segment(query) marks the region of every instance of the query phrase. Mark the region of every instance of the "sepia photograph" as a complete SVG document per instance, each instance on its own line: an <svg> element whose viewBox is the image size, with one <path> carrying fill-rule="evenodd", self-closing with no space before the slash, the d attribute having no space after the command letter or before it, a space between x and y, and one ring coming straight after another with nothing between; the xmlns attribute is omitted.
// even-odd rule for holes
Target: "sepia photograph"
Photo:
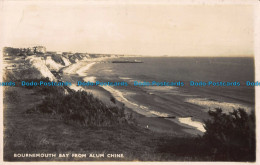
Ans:
<svg viewBox="0 0 260 165"><path fill-rule="evenodd" d="M4 0L0 2L0 17L1 75L0 86L2 94L2 145L2 163L19 162L131 162L245 162L256 163L257 152L256 105L259 101L256 94L260 81L256 76L258 66L256 49L257 24L259 20L256 11L260 9L258 1L207 1L156 1L152 0L130 1L87 1L50 1L44 0L32 1L22 0L18 1Z"/></svg>

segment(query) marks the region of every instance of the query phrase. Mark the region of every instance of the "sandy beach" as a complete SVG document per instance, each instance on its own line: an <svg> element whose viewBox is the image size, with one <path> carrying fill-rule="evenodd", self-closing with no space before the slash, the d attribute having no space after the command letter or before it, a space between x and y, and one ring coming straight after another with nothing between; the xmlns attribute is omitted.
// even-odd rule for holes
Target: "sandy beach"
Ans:
<svg viewBox="0 0 260 165"><path fill-rule="evenodd" d="M203 125L199 122L193 121L190 117L184 118L168 118L167 114L162 113L155 111L150 111L147 107L140 105L134 103L130 101L125 97L123 93L116 89L110 86L81 86L73 85L69 87L75 91L82 90L91 93L96 97L100 99L105 103L110 106L117 106L121 107L124 106L127 114L131 113L137 122L140 127L149 129L150 130L161 133L173 134L179 136L192 136L201 135L204 131ZM108 60L106 59L102 58L95 61L91 60L92 61L80 61L74 64L68 66L62 69L63 73L63 81L69 81L73 84L77 84L77 81L94 82L97 79L93 76L88 76L88 72L93 66L99 62L104 62ZM116 104L112 103L109 99L113 96L116 100Z"/></svg>

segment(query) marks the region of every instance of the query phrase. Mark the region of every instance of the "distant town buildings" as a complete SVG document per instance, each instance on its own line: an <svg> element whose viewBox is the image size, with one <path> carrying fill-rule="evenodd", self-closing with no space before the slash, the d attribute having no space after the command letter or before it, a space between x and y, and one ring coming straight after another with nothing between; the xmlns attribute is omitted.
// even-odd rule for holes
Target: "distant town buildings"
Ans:
<svg viewBox="0 0 260 165"><path fill-rule="evenodd" d="M3 55L8 56L13 56L13 55L17 56L21 56L26 55L24 56L37 55L42 55L46 53L46 47L42 46L36 46L32 47L24 48L19 48L5 47L3 50Z"/></svg>
<svg viewBox="0 0 260 165"><path fill-rule="evenodd" d="M39 57L43 57L43 59L46 59L47 56L51 56L53 57L60 58L64 57L68 59L73 63L86 58L91 58L110 57L120 57L125 55L107 54L88 53L81 53L77 52L73 53L68 51L69 52L55 51L47 51L46 47L44 46L32 46L34 47L22 48L4 47L3 50L3 55L6 56L30 56L35 55Z"/></svg>
<svg viewBox="0 0 260 165"><path fill-rule="evenodd" d="M42 46L37 46L33 47L34 49L34 53L38 54L36 53L42 53L42 54L46 53L46 47Z"/></svg>

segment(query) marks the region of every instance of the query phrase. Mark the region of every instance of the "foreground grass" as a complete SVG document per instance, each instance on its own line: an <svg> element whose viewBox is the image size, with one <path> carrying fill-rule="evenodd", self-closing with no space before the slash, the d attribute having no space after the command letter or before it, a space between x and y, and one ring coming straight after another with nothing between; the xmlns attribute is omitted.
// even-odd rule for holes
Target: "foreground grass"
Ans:
<svg viewBox="0 0 260 165"><path fill-rule="evenodd" d="M162 154L158 149L158 144L164 145L166 135L160 134L156 134L148 130L140 128L132 124L123 124L103 126L89 126L83 125L81 126L77 123L69 123L55 115L48 113L28 113L28 108L31 109L41 104L46 95L41 94L34 89L30 89L19 87L10 87L6 93L10 93L15 92L20 99L15 105L6 94L5 98L4 125L5 129L4 136L4 160L9 161L23 161L46 160L63 160L77 160L81 161L88 160L92 160L96 161L107 160L111 161L113 160L128 161L137 160L141 161L166 160L197 160L189 156L180 156L169 153ZM113 153L124 154L124 158L52 158L14 158L14 153L83 153L92 154Z"/></svg>

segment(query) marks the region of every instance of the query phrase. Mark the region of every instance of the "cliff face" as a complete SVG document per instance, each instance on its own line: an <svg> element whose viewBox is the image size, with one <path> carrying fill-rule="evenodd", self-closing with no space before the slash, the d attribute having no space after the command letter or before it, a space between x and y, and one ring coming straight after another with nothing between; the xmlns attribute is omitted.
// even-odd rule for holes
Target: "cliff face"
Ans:
<svg viewBox="0 0 260 165"><path fill-rule="evenodd" d="M62 59L64 63L65 66L67 66L71 64L71 62L69 61L70 60L64 57L62 57Z"/></svg>
<svg viewBox="0 0 260 165"><path fill-rule="evenodd" d="M33 79L36 78L36 79L40 78L44 78L48 77L50 80L51 81L56 81L56 80L55 76L51 73L50 69L46 66L43 60L40 60L42 59L38 57L34 57L30 56L31 57L27 57L26 60L31 67L31 68L36 70L41 74L31 73L30 72L29 78Z"/></svg>
<svg viewBox="0 0 260 165"><path fill-rule="evenodd" d="M44 56L39 56L41 57L34 56L30 56L26 57L26 61L30 67L29 66L29 70L33 70L34 71L29 73L28 78L34 78L38 79L40 78L44 78L48 77L50 80L51 81L55 81L57 80L53 74L52 75L51 71L58 71L62 68L71 64L74 63L78 62L78 61L87 59L86 55L80 54L74 54L67 57L65 56L54 54L50 54L52 55ZM23 76L27 76L27 74L26 74Z"/></svg>
<svg viewBox="0 0 260 165"><path fill-rule="evenodd" d="M46 66L51 70L57 71L63 67L65 66L61 64L56 62L57 61L55 61L50 57L46 59L45 62ZM60 62L63 63L63 62L64 61Z"/></svg>
<svg viewBox="0 0 260 165"><path fill-rule="evenodd" d="M70 64L75 63L79 61L88 59L90 57L86 54L82 53L69 54L65 54L61 55L62 54L56 54L52 53L47 55L49 56L46 59L48 63L49 65L50 63L50 67L54 67L55 68L59 67L59 68L70 65ZM53 66L53 60L56 64L55 65L57 66ZM51 59L52 61L49 60Z"/></svg>
<svg viewBox="0 0 260 165"><path fill-rule="evenodd" d="M5 57L4 65L8 75L12 75L14 79L20 80L25 79L34 79L49 78L50 81L57 81L56 74L61 68L65 67L82 60L91 59L91 57L86 53L67 53L65 52L61 54L57 54L57 52L46 52L46 47L37 46L39 47L25 48L18 48L6 47L2 50Z"/></svg>

